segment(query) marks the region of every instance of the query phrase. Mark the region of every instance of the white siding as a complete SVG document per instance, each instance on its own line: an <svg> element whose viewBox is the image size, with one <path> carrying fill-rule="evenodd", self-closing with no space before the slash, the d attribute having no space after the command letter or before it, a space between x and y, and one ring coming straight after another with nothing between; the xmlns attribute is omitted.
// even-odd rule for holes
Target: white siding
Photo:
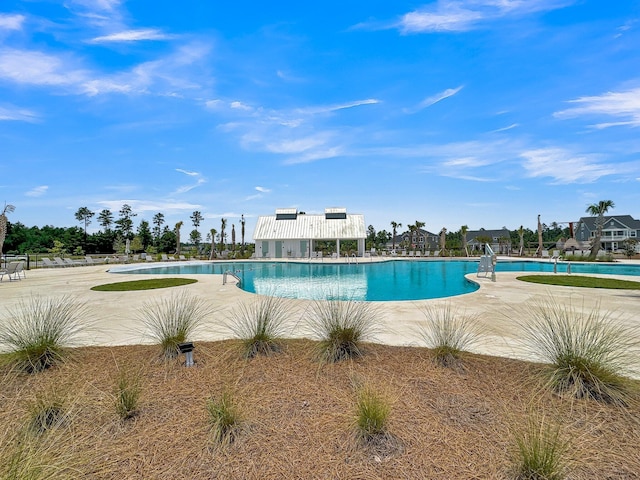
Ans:
<svg viewBox="0 0 640 480"><path fill-rule="evenodd" d="M354 239L366 238L366 232L364 216L355 214L347 214L346 219L326 219L324 215L315 215L299 214L296 220L276 220L276 216L259 216L254 233L254 241L269 240L305 240L309 239L318 240Z"/></svg>

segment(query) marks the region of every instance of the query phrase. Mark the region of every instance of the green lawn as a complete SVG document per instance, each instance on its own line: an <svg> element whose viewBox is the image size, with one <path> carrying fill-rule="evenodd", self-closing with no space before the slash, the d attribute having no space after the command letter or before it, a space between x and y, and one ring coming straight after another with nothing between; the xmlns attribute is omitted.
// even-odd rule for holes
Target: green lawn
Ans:
<svg viewBox="0 0 640 480"><path fill-rule="evenodd" d="M194 279L180 278L160 278L156 279L151 279L130 281L105 284L92 287L91 290L98 291L126 291L145 290L163 288L186 285L198 282Z"/></svg>
<svg viewBox="0 0 640 480"><path fill-rule="evenodd" d="M527 275L517 277L517 279L522 281L547 285L565 286L612 289L625 289L640 290L640 282L607 278L591 277L587 276L565 275Z"/></svg>

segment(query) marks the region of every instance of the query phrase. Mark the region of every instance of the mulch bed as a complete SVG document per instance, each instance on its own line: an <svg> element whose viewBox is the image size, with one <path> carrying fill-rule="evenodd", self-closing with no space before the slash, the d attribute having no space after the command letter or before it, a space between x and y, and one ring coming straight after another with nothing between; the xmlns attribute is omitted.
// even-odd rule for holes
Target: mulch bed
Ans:
<svg viewBox="0 0 640 480"><path fill-rule="evenodd" d="M26 422L28 406L38 393L54 389L65 398L72 414L48 450L49 461L63 464L60 477L103 479L163 479L167 478L216 479L472 479L513 478L514 431L525 426L532 410L561 423L563 437L569 441L570 479L640 479L640 409L637 404L625 409L589 401L562 399L543 390L537 380L541 366L526 362L471 354L465 357L464 368L451 369L435 366L425 348L368 345L361 359L329 365L316 362L313 341L291 339L280 354L244 360L235 341L196 343L194 368L183 367L184 357L169 363L159 361L156 346L98 347L76 349L72 361L34 376L1 371L0 414L0 466L16 448L16 434ZM387 434L366 444L357 438L353 427L357 386L367 384L383 394L393 405ZM214 445L208 426L205 401L226 391L232 392L244 420L234 442L226 446ZM119 367L137 370L143 378L139 414L124 422L116 416L113 394Z"/></svg>

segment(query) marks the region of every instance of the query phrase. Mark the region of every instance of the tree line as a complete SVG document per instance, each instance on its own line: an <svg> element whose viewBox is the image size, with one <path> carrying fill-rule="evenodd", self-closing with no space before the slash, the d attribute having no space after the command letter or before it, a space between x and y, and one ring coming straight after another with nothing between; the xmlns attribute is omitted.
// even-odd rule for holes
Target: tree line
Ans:
<svg viewBox="0 0 640 480"><path fill-rule="evenodd" d="M247 246L245 242L245 220L242 214L240 221L241 229L239 243L236 244L235 223L231 230L231 245L229 245L229 236L226 218L221 219L220 233L214 227L206 234L204 240L199 228L204 218L200 211L194 211L189 218L193 227L186 241L182 241L181 232L184 222L179 220L173 227L167 224L163 213L159 212L154 215L151 222L142 218L136 227L134 219L137 215L128 204L124 204L117 214L108 209L95 212L86 207L79 208L74 215L80 226L69 227L39 226L28 227L20 222L10 223L3 212L4 226L4 252L10 254L45 253L71 254L75 255L94 254L134 253L143 252L154 254L159 253L180 254L183 246L188 246L193 254L215 257L217 253L228 250L244 252ZM102 228L98 232L88 233L89 227L94 221ZM11 213L15 207L11 206Z"/></svg>

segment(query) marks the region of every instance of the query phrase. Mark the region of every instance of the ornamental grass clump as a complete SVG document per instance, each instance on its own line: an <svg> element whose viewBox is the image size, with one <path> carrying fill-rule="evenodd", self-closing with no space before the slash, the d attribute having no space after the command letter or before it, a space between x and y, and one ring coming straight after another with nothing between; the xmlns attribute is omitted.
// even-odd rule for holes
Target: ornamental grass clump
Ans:
<svg viewBox="0 0 640 480"><path fill-rule="evenodd" d="M530 415L525 426L519 430L515 432L516 447L515 452L515 480L561 480L565 478L567 467L566 454L568 449L567 444L561 437L560 426L539 415Z"/></svg>
<svg viewBox="0 0 640 480"><path fill-rule="evenodd" d="M34 401L28 405L28 417L27 426L30 431L37 434L41 434L60 426L66 419L68 415L68 410L63 397L53 390L48 390L37 395Z"/></svg>
<svg viewBox="0 0 640 480"><path fill-rule="evenodd" d="M265 296L250 304L240 303L231 313L230 318L226 323L226 328L241 341L245 358L252 358L258 355L268 355L281 351L282 341L286 332L286 326L290 313L284 299L276 297Z"/></svg>
<svg viewBox="0 0 640 480"><path fill-rule="evenodd" d="M589 309L578 310L569 303L561 305L551 298L532 304L518 322L523 332L523 341L528 352L549 366L545 369L548 382L553 391L579 399L584 398L625 406L637 393L637 382L629 378L638 372L640 345L640 331L638 327L626 325L606 312L601 312L599 305Z"/></svg>
<svg viewBox="0 0 640 480"><path fill-rule="evenodd" d="M358 390L357 395L355 422L356 432L358 439L365 442L369 442L386 434L389 416L391 412L391 407L388 401L369 386L364 386Z"/></svg>
<svg viewBox="0 0 640 480"><path fill-rule="evenodd" d="M163 357L168 360L177 357L179 353L178 345L191 339L192 335L198 330L205 318L212 313L212 309L200 299L185 293L178 293L162 299L144 304L139 314L140 319L146 328L146 334L161 347Z"/></svg>
<svg viewBox="0 0 640 480"><path fill-rule="evenodd" d="M478 324L478 317L474 315L469 315L453 307L450 302L441 307L431 306L420 308L426 320L418 325L418 332L427 347L431 349L434 360L438 365L446 367L454 367L460 364L462 354L477 342L481 330Z"/></svg>
<svg viewBox="0 0 640 480"><path fill-rule="evenodd" d="M56 298L34 297L26 301L21 301L16 308L9 309L7 318L0 322L0 342L8 351L5 360L20 370L30 373L40 372L49 368L66 359L69 353L68 347L74 344L79 334L87 323L88 311L85 304L74 301L68 296Z"/></svg>
<svg viewBox="0 0 640 480"><path fill-rule="evenodd" d="M330 300L323 301L319 300L313 303L308 314L308 323L311 334L319 338L319 355L322 360L331 363L356 358L362 356L362 346L364 342L373 340L379 329L378 310L369 303L365 302Z"/></svg>
<svg viewBox="0 0 640 480"><path fill-rule="evenodd" d="M135 416L138 412L141 389L141 379L139 374L125 369L119 371L115 389L115 408L118 415L122 420L126 420Z"/></svg>
<svg viewBox="0 0 640 480"><path fill-rule="evenodd" d="M228 445L234 441L238 433L241 420L238 408L232 396L229 392L224 392L218 399L212 398L207 401L206 406L210 427L214 442L219 445Z"/></svg>

